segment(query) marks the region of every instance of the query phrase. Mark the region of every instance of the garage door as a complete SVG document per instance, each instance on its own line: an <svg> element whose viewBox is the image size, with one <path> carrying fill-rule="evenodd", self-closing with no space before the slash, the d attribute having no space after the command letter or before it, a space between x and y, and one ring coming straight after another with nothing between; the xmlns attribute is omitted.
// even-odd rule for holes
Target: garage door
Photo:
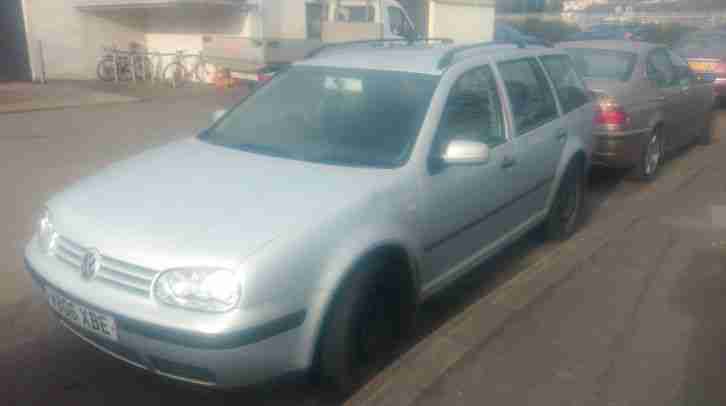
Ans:
<svg viewBox="0 0 726 406"><path fill-rule="evenodd" d="M31 80L31 75L28 57L28 52L23 19L22 8L19 0L0 0L0 62L0 81L6 81Z"/></svg>

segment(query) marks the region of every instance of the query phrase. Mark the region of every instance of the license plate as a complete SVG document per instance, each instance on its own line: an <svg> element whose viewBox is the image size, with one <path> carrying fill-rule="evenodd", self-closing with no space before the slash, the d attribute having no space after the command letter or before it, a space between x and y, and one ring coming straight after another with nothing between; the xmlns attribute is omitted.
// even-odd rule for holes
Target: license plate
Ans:
<svg viewBox="0 0 726 406"><path fill-rule="evenodd" d="M66 298L52 289L46 286L46 292L50 306L62 317L62 319L86 330L114 341L118 341L116 323L113 317L99 313L84 306L78 304Z"/></svg>
<svg viewBox="0 0 726 406"><path fill-rule="evenodd" d="M715 69L716 65L716 63L715 62L693 61L689 61L689 66L690 66L692 70L699 72L711 72Z"/></svg>

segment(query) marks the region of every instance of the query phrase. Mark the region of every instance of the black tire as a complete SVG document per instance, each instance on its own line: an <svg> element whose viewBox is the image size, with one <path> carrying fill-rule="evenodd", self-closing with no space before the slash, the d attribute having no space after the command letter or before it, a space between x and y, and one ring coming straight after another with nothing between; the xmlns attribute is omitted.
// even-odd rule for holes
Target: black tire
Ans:
<svg viewBox="0 0 726 406"><path fill-rule="evenodd" d="M711 144L712 138L712 128L713 116L712 111L709 111L705 118L705 122L704 127L701 134L698 136L697 141L699 145L707 145Z"/></svg>
<svg viewBox="0 0 726 406"><path fill-rule="evenodd" d="M114 81L115 77L114 69L115 71L115 65L112 58L104 58L98 63L97 68L97 75L100 80L105 81Z"/></svg>
<svg viewBox="0 0 726 406"><path fill-rule="evenodd" d="M543 228L546 239L561 241L565 240L572 236L577 230L583 219L585 211L585 204L586 182L582 159L578 158L569 164L563 176L557 191Z"/></svg>
<svg viewBox="0 0 726 406"><path fill-rule="evenodd" d="M187 82L188 78L188 74L185 67L181 63L173 62L166 66L163 71L162 76L163 80L168 83L173 87L180 87L184 86Z"/></svg>
<svg viewBox="0 0 726 406"><path fill-rule="evenodd" d="M652 181L657 175L659 169L664 157L664 141L661 129L656 129L650 135L646 141L639 160L631 174L634 179L642 181ZM657 157L653 156L656 152L650 148L658 148L657 153Z"/></svg>
<svg viewBox="0 0 726 406"><path fill-rule="evenodd" d="M318 371L324 383L332 387L338 394L345 395L352 393L356 389L378 368L391 358L397 344L412 328L415 312L415 301L405 285L396 283L395 276L402 272L390 272L395 263L377 260L367 262L351 275L337 295L328 316L321 340L318 355ZM407 292L400 292L403 287Z"/></svg>

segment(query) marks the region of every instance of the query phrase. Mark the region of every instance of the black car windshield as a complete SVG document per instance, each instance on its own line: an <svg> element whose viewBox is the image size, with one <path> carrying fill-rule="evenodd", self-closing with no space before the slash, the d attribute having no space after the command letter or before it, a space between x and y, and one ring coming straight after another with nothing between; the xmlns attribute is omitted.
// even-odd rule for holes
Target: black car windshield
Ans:
<svg viewBox="0 0 726 406"><path fill-rule="evenodd" d="M636 54L629 52L601 49L579 48L570 48L565 51L572 57L576 69L581 75L586 78L628 81L630 78L634 69L637 58Z"/></svg>
<svg viewBox="0 0 726 406"><path fill-rule="evenodd" d="M360 70L302 66L296 66L278 75L232 110L199 137L210 143L251 152L293 159L339 165L382 167L394 167L402 165L406 161L418 134L438 81L438 76L388 71Z"/></svg>

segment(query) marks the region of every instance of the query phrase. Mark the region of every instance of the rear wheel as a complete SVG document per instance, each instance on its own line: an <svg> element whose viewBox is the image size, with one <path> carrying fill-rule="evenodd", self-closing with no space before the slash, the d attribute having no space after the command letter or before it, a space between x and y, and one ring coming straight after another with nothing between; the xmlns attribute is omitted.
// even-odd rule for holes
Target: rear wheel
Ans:
<svg viewBox="0 0 726 406"><path fill-rule="evenodd" d="M709 111L704 120L705 120L704 128L696 141L701 145L709 145L712 140L712 127L713 115L711 111Z"/></svg>
<svg viewBox="0 0 726 406"><path fill-rule="evenodd" d="M162 76L163 80L171 86L174 87L180 87L185 85L187 81L187 72L184 66L181 63L175 62L166 66L163 71Z"/></svg>
<svg viewBox="0 0 726 406"><path fill-rule="evenodd" d="M112 58L105 58L99 62L97 66L97 75L100 80L105 81L114 81L116 72L115 74L116 65Z"/></svg>
<svg viewBox="0 0 726 406"><path fill-rule="evenodd" d="M640 161L639 161L634 170L634 175L637 179L645 181L650 181L654 179L663 159L664 144L661 131L657 128L650 136L643 150Z"/></svg>
<svg viewBox="0 0 726 406"><path fill-rule="evenodd" d="M409 283L403 275L408 273L395 268L404 265L397 262L374 260L368 262L353 273L337 296L332 306L321 341L319 351L319 371L324 381L342 394L350 393L363 383L378 368L390 359L397 344L411 329L415 312L415 303Z"/></svg>
<svg viewBox="0 0 726 406"><path fill-rule="evenodd" d="M583 217L585 201L584 197L586 188L585 183L586 182L582 163L579 159L570 163L567 168L560 183L558 190L547 218L544 227L545 234L548 239L557 240L565 240L574 234L581 222Z"/></svg>

